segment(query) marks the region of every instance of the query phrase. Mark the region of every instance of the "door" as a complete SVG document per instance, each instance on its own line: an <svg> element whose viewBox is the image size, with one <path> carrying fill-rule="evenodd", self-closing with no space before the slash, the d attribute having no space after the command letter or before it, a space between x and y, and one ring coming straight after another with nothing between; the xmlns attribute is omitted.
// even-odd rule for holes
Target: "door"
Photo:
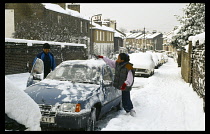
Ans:
<svg viewBox="0 0 210 134"><path fill-rule="evenodd" d="M38 58L37 58L33 66L29 77L27 83L27 87L31 85L41 81L42 79L43 81L44 75L44 65L42 60Z"/></svg>

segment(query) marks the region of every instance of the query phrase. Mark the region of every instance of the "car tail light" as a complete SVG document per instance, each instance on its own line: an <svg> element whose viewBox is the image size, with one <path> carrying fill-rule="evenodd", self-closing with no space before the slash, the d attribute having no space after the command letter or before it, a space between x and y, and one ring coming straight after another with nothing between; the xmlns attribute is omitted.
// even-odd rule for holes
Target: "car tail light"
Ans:
<svg viewBox="0 0 210 134"><path fill-rule="evenodd" d="M81 109L81 105L80 104L76 104L75 112L80 112Z"/></svg>

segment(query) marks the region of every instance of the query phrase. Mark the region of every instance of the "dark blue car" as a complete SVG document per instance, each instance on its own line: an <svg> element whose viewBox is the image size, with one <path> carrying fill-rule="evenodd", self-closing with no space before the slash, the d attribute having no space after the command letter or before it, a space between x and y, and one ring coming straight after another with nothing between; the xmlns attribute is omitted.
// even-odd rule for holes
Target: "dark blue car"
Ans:
<svg viewBox="0 0 210 134"><path fill-rule="evenodd" d="M103 60L92 60L83 60L65 61L63 62L43 80L37 83L31 85L26 88L25 92L40 106L40 110L42 114L41 127L46 125L52 127L72 129L77 129L94 130L95 122L101 118L105 114L110 111L114 107L121 108L121 91L113 87L113 74L110 68L105 64Z"/></svg>

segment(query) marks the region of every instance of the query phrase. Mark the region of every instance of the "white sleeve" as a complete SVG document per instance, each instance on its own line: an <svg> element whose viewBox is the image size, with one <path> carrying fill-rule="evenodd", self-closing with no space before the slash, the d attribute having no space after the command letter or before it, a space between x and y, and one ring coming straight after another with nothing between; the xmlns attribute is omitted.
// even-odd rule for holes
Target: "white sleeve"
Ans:
<svg viewBox="0 0 210 134"><path fill-rule="evenodd" d="M127 75L127 78L125 82L127 86L131 86L133 82L133 74L131 70L130 69Z"/></svg>
<svg viewBox="0 0 210 134"><path fill-rule="evenodd" d="M115 68L116 64L116 61L108 59L109 58L103 57L104 62L110 66L110 67Z"/></svg>

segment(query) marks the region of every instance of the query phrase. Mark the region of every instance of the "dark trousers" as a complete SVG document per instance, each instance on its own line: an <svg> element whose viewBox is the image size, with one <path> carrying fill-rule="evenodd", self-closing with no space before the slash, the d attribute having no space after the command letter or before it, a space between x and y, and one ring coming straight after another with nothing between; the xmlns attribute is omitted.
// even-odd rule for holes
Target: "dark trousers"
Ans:
<svg viewBox="0 0 210 134"><path fill-rule="evenodd" d="M132 109L133 109L133 105L132 102L130 98L130 91L122 91L122 104L125 111L128 112Z"/></svg>

